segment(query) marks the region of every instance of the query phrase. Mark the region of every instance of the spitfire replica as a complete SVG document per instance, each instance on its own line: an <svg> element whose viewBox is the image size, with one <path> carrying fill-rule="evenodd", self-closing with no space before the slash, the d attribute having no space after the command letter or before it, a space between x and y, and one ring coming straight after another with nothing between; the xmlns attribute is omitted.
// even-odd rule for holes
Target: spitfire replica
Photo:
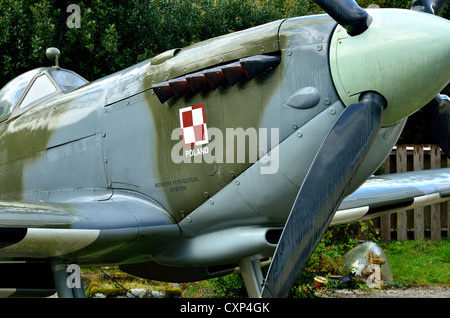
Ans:
<svg viewBox="0 0 450 318"><path fill-rule="evenodd" d="M166 52L134 66L91 83L58 65L59 50L51 49L46 53L57 65L32 70L12 80L0 92L0 271L3 296L44 296L57 292L59 297L84 297L83 287L70 282L71 266L119 265L122 271L144 278L172 282L196 281L228 274L240 267L250 297L284 297L329 226L448 200L450 192L450 169L441 169L372 177L397 142L408 116L425 106L433 108L432 126L442 149L448 152L450 100L438 93L450 82L450 22L437 16L448 1L413 1L412 10L390 9L363 9L351 0L317 2L327 14L281 20ZM261 274L261 260L272 259L266 277Z"/></svg>

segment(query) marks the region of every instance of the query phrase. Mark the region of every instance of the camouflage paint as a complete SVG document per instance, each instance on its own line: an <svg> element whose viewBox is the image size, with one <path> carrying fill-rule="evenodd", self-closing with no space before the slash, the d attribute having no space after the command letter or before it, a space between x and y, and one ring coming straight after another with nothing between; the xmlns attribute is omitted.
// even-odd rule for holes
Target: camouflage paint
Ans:
<svg viewBox="0 0 450 318"><path fill-rule="evenodd" d="M57 192L63 189L121 189L135 191L157 201L179 222L185 217L248 168L253 162L238 163L235 141L234 146L235 159L232 163L226 161L226 128L240 129L280 128L280 141L296 130L292 123L293 117L298 128L337 100L329 76L326 61L328 36L335 23L326 16L283 20L202 42L183 49L175 49L99 80L68 94L55 96L53 100L35 106L4 124L1 141L3 151L0 155L2 174L7 181L1 184L1 197L6 198L32 192ZM266 74L231 86L221 87L161 104L151 89L151 85L200 70L237 61L242 58L260 54L283 54L282 64ZM171 151L180 141L171 139L173 131L180 128L179 108L204 104L207 127L223 132L223 162L178 164L172 162ZM319 106L304 110L296 110L282 104L300 88L308 85L322 89ZM74 159L69 155L78 145L89 148L83 155L87 168L83 169L81 164L75 166L79 171L72 170ZM51 152L63 162L54 172L59 178L43 175ZM312 60L321 71L305 72L310 61L301 55L310 53L317 57ZM39 180L24 187L24 170L29 174L29 180ZM183 187L156 185L173 184L180 181ZM132 157L126 157L130 150L137 154ZM299 60L307 64L298 66ZM317 49L317 44L325 49Z"/></svg>
<svg viewBox="0 0 450 318"><path fill-rule="evenodd" d="M10 117L0 124L0 173L1 177L0 186L0 199L20 201L30 194L35 194L35 200L43 200L42 194L69 189L90 188L106 188L106 181L102 182L101 179L105 179L103 164L99 165L103 176L96 185L82 180L87 174L95 174L99 171L85 171L80 174L81 170L67 169L71 163L89 161L96 156L95 152L99 150L101 155L101 146L97 149L87 146L84 142L90 138L96 138L97 133L98 111L101 98L105 91L99 88L98 83L94 83L65 94L60 92L50 96L44 100L39 100L23 109L16 108ZM87 157L80 161L67 153L68 147L75 145L79 142L86 149Z"/></svg>
<svg viewBox="0 0 450 318"><path fill-rule="evenodd" d="M245 57L261 54L281 54L282 60L280 65L267 74L248 81L230 86L221 87L179 99L170 99L162 105L156 97L148 100L158 137L156 149L156 157L159 183L165 185L162 189L167 200L167 209L179 222L253 164L251 162L235 163L185 163L173 164L170 151L180 141L171 139L173 130L180 128L179 109L189 106L204 104L207 127L221 130L224 137L223 152L225 157L227 150L225 144L225 133L227 128L242 129L276 128L280 130L280 142L312 118L339 99L331 80L328 64L328 41L336 23L327 16L316 16L278 21L266 25L199 43L181 50L173 50L156 57L157 65L150 65L148 73L156 75L152 80L150 76L145 82L145 87L190 73L233 62ZM318 102L307 109L298 110L282 105L285 101L303 87L317 87L319 91ZM180 192L174 183L178 180L199 180L183 185Z"/></svg>
<svg viewBox="0 0 450 318"><path fill-rule="evenodd" d="M148 100L158 137L155 151L158 174L158 182L170 185L162 188L169 204L168 209L178 222L217 192L253 163L238 163L235 157L234 163L226 163L226 150L225 134L226 128L254 128L258 130L261 124L261 117L266 106L262 96L270 96L279 84L280 72L276 68L272 73L246 82L210 90L180 99L176 101L170 100L163 105L155 96ZM197 44L178 51L169 51L177 54L169 59L166 52L162 57L156 57L156 65L151 64L148 72L155 75L149 77L144 83L146 89L153 84L210 67L236 61L244 57L261 54L278 52L278 29L281 21L272 23L251 29L246 31L238 32ZM199 104L204 104L207 128L218 128L223 134L223 162L205 163L207 162L187 164L183 163L177 164L173 162L171 156L172 148L178 144L180 140L170 140L174 129L180 128L179 109L188 106L194 106ZM179 189L173 184L180 181L194 181L183 184ZM192 162L198 158L191 157Z"/></svg>
<svg viewBox="0 0 450 318"><path fill-rule="evenodd" d="M25 166L42 156L52 133L49 129L49 122L55 120L52 109L41 104L16 117L13 115L0 124L0 174L1 178L0 185L0 197L3 199L14 196L17 199L21 199L21 195L24 191L22 182ZM64 108L68 106L60 106Z"/></svg>

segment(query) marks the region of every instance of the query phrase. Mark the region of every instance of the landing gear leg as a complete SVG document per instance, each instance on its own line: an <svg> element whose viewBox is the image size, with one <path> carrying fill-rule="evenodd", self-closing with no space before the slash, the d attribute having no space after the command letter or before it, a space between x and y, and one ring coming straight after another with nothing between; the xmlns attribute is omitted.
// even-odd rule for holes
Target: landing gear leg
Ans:
<svg viewBox="0 0 450 318"><path fill-rule="evenodd" d="M85 294L81 278L81 272L77 265L70 265L68 266L60 261L54 260L51 264L55 286L57 293L59 298L85 298ZM70 266L74 267L71 270Z"/></svg>
<svg viewBox="0 0 450 318"><path fill-rule="evenodd" d="M261 295L262 286L263 282L263 277L261 269L261 263L259 259L252 260L246 260L239 263L239 267L249 296L251 298L259 298Z"/></svg>

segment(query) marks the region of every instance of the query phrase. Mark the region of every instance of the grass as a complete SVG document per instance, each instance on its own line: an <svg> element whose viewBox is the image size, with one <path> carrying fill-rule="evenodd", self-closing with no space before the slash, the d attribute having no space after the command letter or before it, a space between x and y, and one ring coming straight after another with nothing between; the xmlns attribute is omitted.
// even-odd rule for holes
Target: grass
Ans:
<svg viewBox="0 0 450 318"><path fill-rule="evenodd" d="M450 286L450 238L445 238L440 241L414 241L379 243L386 254L391 267L394 280L393 288L404 288L414 286ZM106 294L109 296L126 294L124 288L130 290L134 288L168 292L168 297L200 298L246 297L246 293L241 276L237 273L223 277L197 282L174 285L170 283L166 283L137 278L119 271L117 267L101 268L113 277L114 281L96 268L85 268L83 276L89 280L85 283L85 287L89 287L90 297L97 292ZM315 275L305 270L291 292L290 297L313 297L312 280ZM328 249L323 248L316 252L310 263L315 265L313 270L317 270L316 264L318 259L325 259L326 264L321 264L327 271L333 266L337 266L341 263L340 256L336 252L336 246Z"/></svg>
<svg viewBox="0 0 450 318"><path fill-rule="evenodd" d="M386 254L391 265L394 281L406 286L411 286L415 285L422 286L430 286L435 285L446 286L450 286L450 240L447 238L440 241L432 241L428 240L418 241L394 242L381 244L382 247Z"/></svg>

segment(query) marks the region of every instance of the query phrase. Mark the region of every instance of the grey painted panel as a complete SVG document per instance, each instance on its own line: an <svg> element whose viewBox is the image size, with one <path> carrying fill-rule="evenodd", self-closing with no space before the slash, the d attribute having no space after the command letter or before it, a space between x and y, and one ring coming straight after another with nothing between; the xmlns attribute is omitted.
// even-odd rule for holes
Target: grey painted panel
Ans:
<svg viewBox="0 0 450 318"><path fill-rule="evenodd" d="M112 188L132 190L152 198L162 205L167 208L166 198L162 190L155 187L155 183L158 178L156 163L157 163L158 150L156 147L158 138L165 138L162 136L158 136L155 128L153 125L154 119L148 105L148 100L150 93L146 92L128 98L104 108L102 141L103 145L103 161L105 165L108 186Z"/></svg>
<svg viewBox="0 0 450 318"><path fill-rule="evenodd" d="M55 147L42 152L38 159L33 160L30 164L26 166L23 172L24 193L58 191L66 189L94 188L106 188L106 178L103 163L101 141L98 135L91 136Z"/></svg>

